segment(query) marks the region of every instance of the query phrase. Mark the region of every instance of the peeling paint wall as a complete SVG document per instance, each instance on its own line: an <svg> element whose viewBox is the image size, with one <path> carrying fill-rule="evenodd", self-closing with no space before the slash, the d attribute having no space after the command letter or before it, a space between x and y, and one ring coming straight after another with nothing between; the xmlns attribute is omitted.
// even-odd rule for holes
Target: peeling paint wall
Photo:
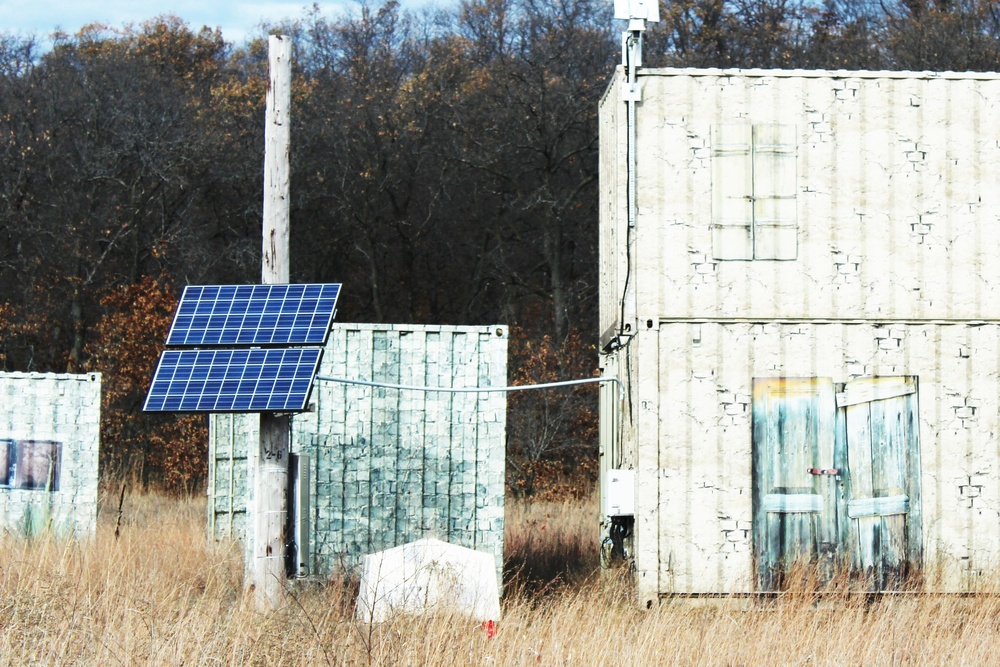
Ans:
<svg viewBox="0 0 1000 667"><path fill-rule="evenodd" d="M656 280L638 280L640 317L648 315L788 318L877 317L888 319L978 319L1000 317L999 286L991 269L1000 258L1000 230L995 213L1000 204L1000 141L990 126L1000 107L1000 80L995 75L940 77L915 76L745 75L664 76L653 70L640 77L644 97L638 123L639 220L636 229L640 276L646 266L671 267ZM798 256L796 261L714 261L709 227L713 187L711 127L735 123L792 125L796 128Z"/></svg>
<svg viewBox="0 0 1000 667"><path fill-rule="evenodd" d="M990 124L1000 108L1000 78L996 74L640 70L643 98L638 109L638 221L629 231L624 187L626 159L619 71L601 104L601 338L628 325L637 332L625 348L603 358L604 371L628 382L616 449L624 453L624 466L637 468L635 554L640 600L671 592L718 593L753 591L751 477L753 377L830 377L836 382L869 375L918 375L924 555L927 587L937 590L966 591L983 572L1000 565L1000 403L1000 138ZM732 124L778 124L795 127L797 256L790 261L720 260L713 244L713 127Z"/></svg>
<svg viewBox="0 0 1000 667"><path fill-rule="evenodd" d="M311 574L326 575L358 566L361 556L428 536L494 554L499 577L503 559L506 395L502 393L452 393L403 391L317 381L310 399L316 410L293 417L291 451L310 456ZM508 329L502 326L476 327L334 324L321 362L320 375L407 385L473 387L506 386ZM215 538L237 537L249 546L252 535L252 506L247 489L248 452L255 452L258 423L256 415L213 415L210 420L210 453L209 516Z"/></svg>
<svg viewBox="0 0 1000 667"><path fill-rule="evenodd" d="M831 377L837 382L869 375L897 375L904 371L919 377L919 387L925 562L932 564L926 584L936 590L961 591L1000 564L1000 453L995 442L1000 424L1000 326L925 325L883 326L871 324L702 324L702 345L691 346L691 323L670 323L639 335L655 340L661 354L672 361L661 368L657 404L650 408L664 427L659 433L658 457L638 460L641 480L639 520L652 523L659 540L640 540L637 545L637 570L656 574L659 592L743 592L751 590L751 468L750 391L753 377ZM899 345L886 350L883 334L894 327ZM701 368L702 359L726 359L714 369Z"/></svg>
<svg viewBox="0 0 1000 667"><path fill-rule="evenodd" d="M1000 288L991 269L1000 258L1000 229L995 213L1000 207L1000 139L990 126L1000 107L1000 79L995 75L926 75L899 73L791 72L641 69L643 98L638 113L638 215L631 263L638 272L638 317L737 317L778 318L873 317L887 319L986 319L1000 317ZM798 256L794 261L730 261L714 259L711 234L713 183L712 127L740 123L793 125L796 129ZM601 333L618 321L627 260L624 255L626 227L624 116L617 77L601 104L602 271Z"/></svg>
<svg viewBox="0 0 1000 667"><path fill-rule="evenodd" d="M50 529L59 536L82 537L92 535L96 527L100 425L100 400L101 378L99 373L81 374L0 373L0 459L5 465L0 465L0 524L5 532L24 535ZM41 474L26 474L33 463L47 469Z"/></svg>

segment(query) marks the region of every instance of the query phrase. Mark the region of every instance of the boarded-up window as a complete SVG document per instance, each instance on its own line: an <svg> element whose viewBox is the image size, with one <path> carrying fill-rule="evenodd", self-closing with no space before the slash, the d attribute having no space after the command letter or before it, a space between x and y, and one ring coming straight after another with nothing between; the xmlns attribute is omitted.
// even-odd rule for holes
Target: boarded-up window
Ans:
<svg viewBox="0 0 1000 667"><path fill-rule="evenodd" d="M794 125L759 124L755 125L717 125L713 130L713 212L712 233L713 255L716 259L749 260L753 259L794 260L797 254L796 175L797 144Z"/></svg>

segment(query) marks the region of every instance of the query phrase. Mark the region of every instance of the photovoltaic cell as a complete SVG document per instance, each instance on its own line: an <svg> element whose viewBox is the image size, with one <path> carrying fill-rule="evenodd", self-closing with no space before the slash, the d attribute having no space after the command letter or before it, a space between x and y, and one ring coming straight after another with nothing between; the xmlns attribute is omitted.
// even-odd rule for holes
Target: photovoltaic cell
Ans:
<svg viewBox="0 0 1000 667"><path fill-rule="evenodd" d="M314 376L317 371L322 348L287 348L279 349L192 350L167 350L162 353L144 407L144 411L187 412L266 412L301 411L305 409Z"/></svg>
<svg viewBox="0 0 1000 667"><path fill-rule="evenodd" d="M325 345L341 285L336 283L317 284L226 285L190 286L185 288L166 342L167 346L208 346Z"/></svg>

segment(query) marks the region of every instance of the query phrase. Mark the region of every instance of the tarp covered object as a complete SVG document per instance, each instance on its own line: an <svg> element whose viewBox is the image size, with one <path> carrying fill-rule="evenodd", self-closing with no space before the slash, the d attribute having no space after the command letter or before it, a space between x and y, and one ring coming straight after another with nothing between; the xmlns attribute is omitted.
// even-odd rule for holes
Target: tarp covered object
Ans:
<svg viewBox="0 0 1000 667"><path fill-rule="evenodd" d="M476 551L431 538L425 538L394 548L363 556L360 589L356 610L358 620L369 622L382 622L396 613L424 613L429 611L462 612L479 621L497 620L500 614L499 597L495 562L492 554Z"/></svg>

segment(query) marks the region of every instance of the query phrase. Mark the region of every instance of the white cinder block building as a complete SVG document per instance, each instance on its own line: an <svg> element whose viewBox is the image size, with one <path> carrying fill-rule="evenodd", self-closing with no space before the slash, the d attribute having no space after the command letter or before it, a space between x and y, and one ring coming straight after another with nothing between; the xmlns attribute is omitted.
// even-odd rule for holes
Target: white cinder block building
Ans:
<svg viewBox="0 0 1000 667"><path fill-rule="evenodd" d="M602 449L604 468L634 471L634 526L614 520L634 562L640 598L645 604L669 594L738 594L778 590L788 563L802 558L817 563L825 573L843 566L868 578L874 588L893 588L908 574L926 591L967 591L1000 564L1000 133L1000 76L993 74L639 69L633 142L620 69L601 103L601 343L604 372L626 383L625 399L603 391ZM629 205L629 171L634 175L634 208Z"/></svg>
<svg viewBox="0 0 1000 667"><path fill-rule="evenodd" d="M101 374L0 373L0 530L10 534L31 535L48 530L59 536L83 537L95 533L97 509Z"/></svg>

